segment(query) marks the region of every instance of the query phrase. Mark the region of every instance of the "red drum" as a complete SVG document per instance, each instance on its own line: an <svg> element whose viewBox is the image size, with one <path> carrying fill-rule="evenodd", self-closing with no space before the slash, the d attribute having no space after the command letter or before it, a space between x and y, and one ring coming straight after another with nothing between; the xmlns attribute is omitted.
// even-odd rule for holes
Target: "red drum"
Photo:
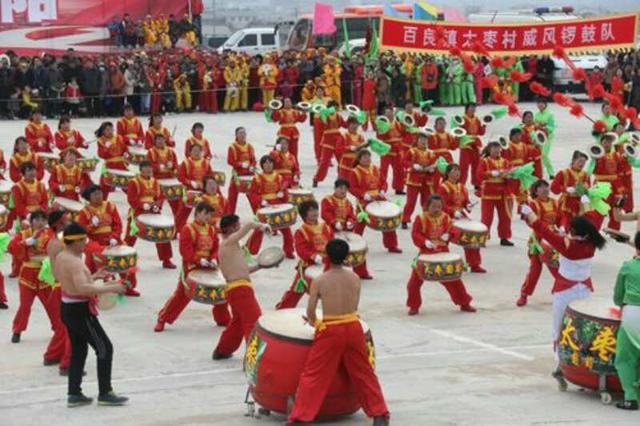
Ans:
<svg viewBox="0 0 640 426"><path fill-rule="evenodd" d="M280 413L286 413L289 398L294 397L302 371L314 338L314 328L305 322L302 317L304 309L286 309L262 314L248 342L244 360L244 370L249 382L249 389L255 401L266 409ZM352 414L358 410L360 406L345 369L341 366L338 370L318 414L318 418L328 418ZM370 362L375 366L375 348L369 327L361 320L362 327L365 332Z"/></svg>
<svg viewBox="0 0 640 426"><path fill-rule="evenodd" d="M211 174L220 187L224 186L224 185L226 181L226 176L225 172L221 171L212 171Z"/></svg>
<svg viewBox="0 0 640 426"><path fill-rule="evenodd" d="M621 392L622 390L615 368L615 359L617 333L620 326L620 319L611 313L611 305L602 301L591 299L586 299L573 302L566 309L563 319L559 341L558 351L561 369L566 380L581 387L601 392L602 402L611 403L611 396L609 392ZM562 390L566 389L566 383L560 386Z"/></svg>
<svg viewBox="0 0 640 426"><path fill-rule="evenodd" d="M197 204L201 201L203 193L201 191L193 190L187 190L186 189L184 199L185 197L185 205L189 208L195 208Z"/></svg>
<svg viewBox="0 0 640 426"><path fill-rule="evenodd" d="M237 191L240 193L248 193L250 189L252 178L253 180L253 175L249 175L247 176L237 176L235 182L237 187Z"/></svg>
<svg viewBox="0 0 640 426"><path fill-rule="evenodd" d="M10 198L11 198L12 186L13 186L11 182L9 181L3 180L1 181L0 182L0 204L6 206L8 206Z"/></svg>
<svg viewBox="0 0 640 426"><path fill-rule="evenodd" d="M136 217L135 221L139 229L138 238L148 241L156 243L170 242L173 238L175 234L175 227L174 218L170 216L159 214L141 214Z"/></svg>

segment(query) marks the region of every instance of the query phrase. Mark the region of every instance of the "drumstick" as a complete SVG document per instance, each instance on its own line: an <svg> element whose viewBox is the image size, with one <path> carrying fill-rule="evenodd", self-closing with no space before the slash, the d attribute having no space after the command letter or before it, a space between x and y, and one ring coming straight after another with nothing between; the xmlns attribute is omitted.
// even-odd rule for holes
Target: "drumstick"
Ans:
<svg viewBox="0 0 640 426"><path fill-rule="evenodd" d="M176 126L175 124L173 130L171 134L172 139L174 138L177 128L177 124Z"/></svg>

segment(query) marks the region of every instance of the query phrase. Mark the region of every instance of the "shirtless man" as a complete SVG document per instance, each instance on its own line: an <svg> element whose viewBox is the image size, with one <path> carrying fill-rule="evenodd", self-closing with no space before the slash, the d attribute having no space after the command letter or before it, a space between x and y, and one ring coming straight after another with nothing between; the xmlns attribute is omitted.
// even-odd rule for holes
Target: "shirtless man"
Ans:
<svg viewBox="0 0 640 426"><path fill-rule="evenodd" d="M297 422L312 422L317 415L339 367L343 364L360 400L363 409L368 416L374 418L373 426L384 426L389 424L389 413L376 375L369 361L366 341L357 312L361 287L359 278L350 270L343 267L343 263L349 252L348 243L342 240L333 239L325 246L330 263L329 269L312 282L307 310L307 321L315 325L316 334L298 385L292 410L288 420L289 425L300 424ZM316 318L316 309L320 298L322 302L323 314L321 321Z"/></svg>
<svg viewBox="0 0 640 426"><path fill-rule="evenodd" d="M257 229L268 232L270 231L270 227L261 223L251 222L241 225L238 215L227 215L222 217L220 224L222 235L219 251L219 264L220 270L226 282L225 295L232 312L232 319L221 335L219 342L212 355L213 360L218 360L228 358L239 348L243 338L247 340L261 314L261 310L253 290L250 278L250 274L260 269L259 265L249 266L246 261L244 251L240 244L240 240L250 232Z"/></svg>
<svg viewBox="0 0 640 426"><path fill-rule="evenodd" d="M124 293L125 287L119 284L96 284L93 280L105 277L105 272L99 271L92 276L83 261L82 257L87 240L86 230L80 225L74 222L66 227L63 233L64 248L56 257L52 265L54 275L60 282L62 290L61 314L71 342L71 362L69 373L67 407L73 407L92 404L92 398L86 397L81 390L82 377L87 354L88 345L92 345L97 357L98 382L99 388L98 405L113 406L126 404L128 398L114 394L111 385L111 375L113 346L98 320L95 296L108 293Z"/></svg>

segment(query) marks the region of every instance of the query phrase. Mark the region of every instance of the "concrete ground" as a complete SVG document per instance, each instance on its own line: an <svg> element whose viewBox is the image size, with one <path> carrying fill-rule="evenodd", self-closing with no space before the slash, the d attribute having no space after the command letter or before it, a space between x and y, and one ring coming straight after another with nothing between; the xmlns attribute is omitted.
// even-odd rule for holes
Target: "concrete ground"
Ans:
<svg viewBox="0 0 640 426"><path fill-rule="evenodd" d="M494 237L482 253L487 275L465 274L464 281L479 312L475 314L459 313L439 284L425 283L422 289L424 304L419 316L408 318L405 306L405 287L414 250L408 231L398 231L403 255L388 255L382 248L380 234L370 230L365 233L369 246L369 266L376 279L364 284L360 312L371 327L376 343L378 373L395 425L473 424L478 425L543 424L597 424L638 425L639 415L602 405L597 394L570 387L569 392L560 393L550 374L554 366L551 344L551 276L544 271L538 290L524 309L514 305L527 269L526 243L529 231L517 217L513 223L515 248L501 248ZM66 379L58 376L56 367L42 367L42 354L51 334L42 306L35 302L29 327L20 344L10 344L11 321L17 307L18 293L15 279L6 279L10 310L0 312L0 424L5 425L183 425L211 424L228 426L282 424L284 417L277 415L255 419L245 417L246 380L241 368L242 350L229 360L214 363L210 356L222 330L212 324L209 306L191 303L176 323L160 334L152 332L157 313L175 287L179 272L161 269L152 244L139 240L139 289L143 295L99 316L115 347L113 376L115 390L132 398L128 406L119 408L86 407L72 410L65 407ZM267 144L273 143L277 127L266 123L261 113L169 115L165 123L170 130L177 124L178 155L182 157L186 137L193 122L203 121L215 153L214 168L225 170L226 150L236 126L246 126L258 156L268 152ZM552 159L556 167L567 166L572 150L591 143L590 122L570 116L566 111L554 106L558 129ZM633 255L631 248L611 242L594 260L595 298L610 306L616 272L623 260ZM257 296L264 310L271 310L294 276L294 261L287 261L278 269L259 272L255 278ZM314 166L311 131L307 125L301 127L301 160L304 184L310 186ZM13 139L23 132L24 121L2 122L0 147L10 154ZM85 394L96 396L95 356L90 352L86 368ZM89 139L101 120L75 120L75 126ZM505 135L516 120L508 117L493 124L488 133ZM364 425L371 421L361 412L335 424ZM318 199L331 191L335 168L318 189ZM112 196L124 216L127 207L123 192ZM585 104L586 113L598 117L599 105ZM251 219L244 198L238 210L244 219ZM264 246L280 244L280 237L265 240ZM2 269L6 277L10 264L5 260ZM635 225L626 223L623 228L632 233ZM179 264L179 256L174 243L174 261ZM474 209L473 218L479 219L479 208ZM491 108L481 107L481 115Z"/></svg>

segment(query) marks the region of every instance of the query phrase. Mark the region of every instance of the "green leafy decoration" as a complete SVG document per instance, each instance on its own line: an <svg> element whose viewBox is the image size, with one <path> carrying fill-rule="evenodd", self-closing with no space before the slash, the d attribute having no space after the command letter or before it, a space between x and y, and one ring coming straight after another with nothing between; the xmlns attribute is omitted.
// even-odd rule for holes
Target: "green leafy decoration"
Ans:
<svg viewBox="0 0 640 426"><path fill-rule="evenodd" d="M520 181L520 185L523 190L527 190L539 179L533 175L534 169L534 162L529 162L515 169L512 173L512 178Z"/></svg>
<svg viewBox="0 0 640 426"><path fill-rule="evenodd" d="M390 131L391 126L390 122L387 120L385 120L381 117L377 117L375 121L377 132L380 134L385 134Z"/></svg>
<svg viewBox="0 0 640 426"><path fill-rule="evenodd" d="M375 138L371 138L367 140L367 143L371 150L380 156L384 156L388 154L391 150L391 146L380 140Z"/></svg>
<svg viewBox="0 0 640 426"><path fill-rule="evenodd" d="M57 282L53 274L52 266L50 258L46 257L41 264L41 268L38 275L38 279L43 282L47 283L48 285L52 286Z"/></svg>
<svg viewBox="0 0 640 426"><path fill-rule="evenodd" d="M602 215L607 215L611 207L604 201L611 195L612 191L611 184L608 182L599 182L589 189L587 193L592 208Z"/></svg>
<svg viewBox="0 0 640 426"><path fill-rule="evenodd" d="M505 117L508 113L508 108L504 107L499 107L501 108L496 108L491 111L490 113L496 120Z"/></svg>
<svg viewBox="0 0 640 426"><path fill-rule="evenodd" d="M439 172L443 175L444 175L449 164L445 158L443 157L439 157L436 162L436 167Z"/></svg>

